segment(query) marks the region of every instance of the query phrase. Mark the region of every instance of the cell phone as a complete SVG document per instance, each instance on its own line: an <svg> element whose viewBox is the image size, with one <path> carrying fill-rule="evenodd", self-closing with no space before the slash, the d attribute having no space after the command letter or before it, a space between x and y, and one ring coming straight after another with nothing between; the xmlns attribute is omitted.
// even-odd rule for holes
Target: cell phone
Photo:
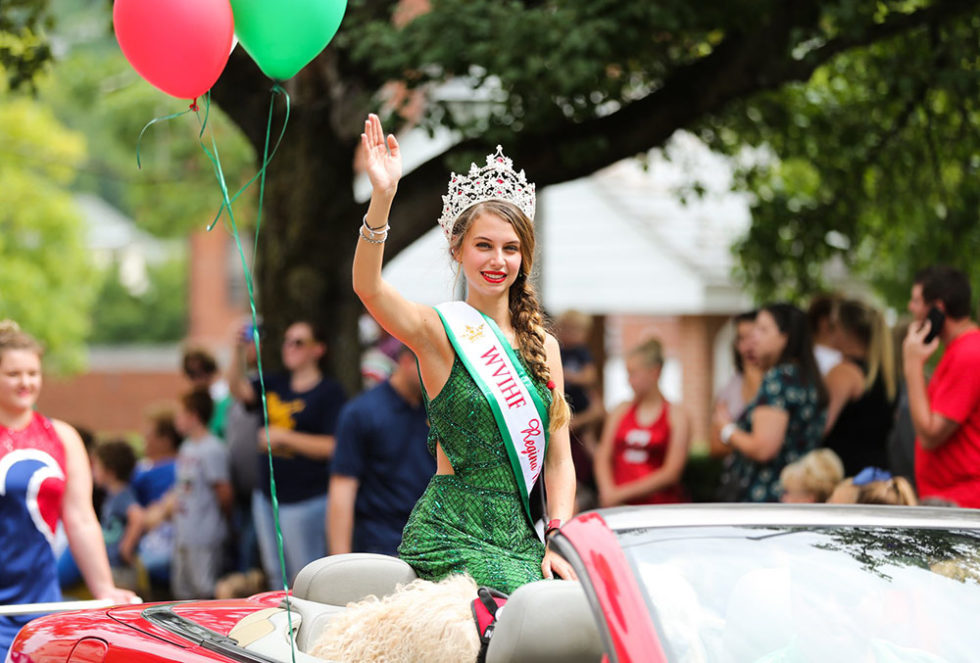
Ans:
<svg viewBox="0 0 980 663"><path fill-rule="evenodd" d="M941 310L934 306L931 306L927 313L927 319L931 325L930 330L924 340L925 344L931 343L939 334L941 331L945 321L945 315Z"/></svg>
<svg viewBox="0 0 980 663"><path fill-rule="evenodd" d="M257 328L260 339L263 337L263 332L261 324L257 327L250 323L248 323L241 328L240 335L241 340L248 343L253 342L253 336Z"/></svg>

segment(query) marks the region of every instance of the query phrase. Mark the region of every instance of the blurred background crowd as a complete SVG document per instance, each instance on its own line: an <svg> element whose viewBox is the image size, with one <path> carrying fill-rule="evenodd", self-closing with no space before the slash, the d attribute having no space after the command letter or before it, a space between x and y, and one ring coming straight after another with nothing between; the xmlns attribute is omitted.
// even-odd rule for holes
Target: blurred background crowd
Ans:
<svg viewBox="0 0 980 663"><path fill-rule="evenodd" d="M709 501L841 503L980 507L980 469L976 429L980 408L974 376L980 368L970 286L962 271L934 265L917 273L902 323L889 326L882 310L867 301L829 293L816 294L801 308L781 301L736 314L729 319L731 371L715 392L704 439L695 439L698 414L681 399L667 396L664 369L671 350L659 337L642 337L622 354L626 398L609 402L589 315L571 309L551 320L562 349L578 485L577 508ZM306 563L326 554L355 551L395 554L405 520L436 466L426 447L428 428L414 355L365 319L361 365L362 392L349 394L323 369L328 348L317 325L300 319L288 325L279 345L282 370L258 374L254 339L270 340L249 322L237 324L226 347L227 365L222 366L209 348L186 346L181 359L182 388L171 401L146 410L141 435L121 438L82 431L90 453L95 487L94 497L116 582L150 597L237 596L283 585ZM915 422L915 400L922 397L952 425L937 445L927 422ZM274 467L285 556L285 579L279 566L269 469ZM69 551L59 559L59 579L68 593L84 591ZM925 362L938 343L944 358ZM942 382L951 382L953 396L942 396ZM932 325L938 325L936 339L924 343ZM916 394L933 371L928 393ZM268 427L263 420L262 398L268 411Z"/></svg>

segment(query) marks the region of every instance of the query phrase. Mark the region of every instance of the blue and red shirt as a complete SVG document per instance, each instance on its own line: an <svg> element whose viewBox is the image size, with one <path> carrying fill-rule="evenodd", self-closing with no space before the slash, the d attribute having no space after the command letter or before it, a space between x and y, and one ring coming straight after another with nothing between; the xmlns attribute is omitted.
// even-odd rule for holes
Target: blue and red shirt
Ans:
<svg viewBox="0 0 980 663"><path fill-rule="evenodd" d="M65 449L51 421L35 412L27 427L17 430L0 426L0 605L54 601L62 599L57 579L57 567L51 544L60 518L67 476ZM18 630L34 616L12 618L0 617L0 660L4 656Z"/></svg>

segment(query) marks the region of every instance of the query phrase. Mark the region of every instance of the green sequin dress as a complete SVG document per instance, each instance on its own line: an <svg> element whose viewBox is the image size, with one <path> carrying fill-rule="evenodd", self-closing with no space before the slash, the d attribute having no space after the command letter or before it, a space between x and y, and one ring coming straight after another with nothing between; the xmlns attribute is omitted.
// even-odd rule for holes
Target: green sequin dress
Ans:
<svg viewBox="0 0 980 663"><path fill-rule="evenodd" d="M435 398L429 399L423 389L430 425L428 449L435 456L438 441L454 469L455 474L434 476L415 506L404 529L398 553L423 579L439 580L453 573L468 572L479 585L486 585L507 593L526 583L542 579L541 564L545 548L534 531L525 512L516 479L501 434L485 397L457 355L445 386ZM536 385L543 401L549 405L552 396L542 385Z"/></svg>

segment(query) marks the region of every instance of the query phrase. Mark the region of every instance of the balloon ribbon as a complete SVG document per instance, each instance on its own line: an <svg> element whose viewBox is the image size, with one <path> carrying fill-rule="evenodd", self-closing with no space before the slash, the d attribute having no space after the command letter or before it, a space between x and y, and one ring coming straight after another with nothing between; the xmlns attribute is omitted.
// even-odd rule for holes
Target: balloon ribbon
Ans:
<svg viewBox="0 0 980 663"><path fill-rule="evenodd" d="M230 226L229 230L234 237L245 277L252 321L252 339L256 350L263 418L266 434L267 453L270 472L270 489L279 560L285 597L289 634L293 633L289 591L285 565L283 539L279 515L279 505L273 467L267 399L261 355L261 344L258 329L258 315L255 301L254 280L244 252L234 215L232 205L249 186L259 179L260 187L253 254L257 253L258 237L261 221L267 167L281 144L288 122L290 111L290 99L288 93L278 83L271 90L271 95L262 165L258 172L233 195L229 193L213 132L210 136L211 149L205 144L204 136L210 114L210 90L206 95L203 119L195 99L187 110L155 118L146 124L139 134L136 154L138 167L141 168L140 147L143 136L152 125L180 117L192 111L197 115L200 124L199 143L211 163L221 190L223 201L214 218L207 228L210 232L226 210ZM282 128L274 147L269 150L275 99L277 94L282 94L286 104L286 110ZM295 642L290 636L292 662L295 663Z"/></svg>
<svg viewBox="0 0 980 663"><path fill-rule="evenodd" d="M273 465L267 399L261 355L261 345L258 327L258 315L255 301L254 280L245 255L235 219L232 204L256 179L260 179L260 193L255 235L256 248L264 197L265 175L268 164L279 147L288 121L290 102L287 92L277 84L272 88L263 163L260 169L234 196L230 196L224 175L217 146L212 131L210 137L210 150L204 140L210 108L210 92L205 99L205 113L203 119L198 115L201 126L199 142L212 165L221 190L223 201L215 218L207 228L211 230L223 212L227 212L231 233L235 240L245 278L252 321L252 340L256 349L257 365L270 475L270 489L279 560L285 597L289 634L293 633L289 590L284 557L284 547L279 515L279 505ZM282 94L286 102L286 115L280 135L271 153L269 147L275 98L277 94ZM292 662L295 663L295 642L290 635Z"/></svg>

